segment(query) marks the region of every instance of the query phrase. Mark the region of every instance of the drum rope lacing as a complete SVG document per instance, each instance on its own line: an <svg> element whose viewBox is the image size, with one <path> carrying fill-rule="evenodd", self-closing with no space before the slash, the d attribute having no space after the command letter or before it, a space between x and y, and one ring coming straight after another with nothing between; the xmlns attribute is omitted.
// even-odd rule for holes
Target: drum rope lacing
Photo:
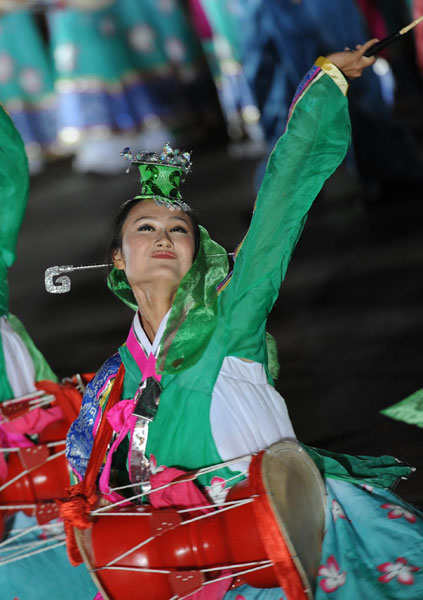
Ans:
<svg viewBox="0 0 423 600"><path fill-rule="evenodd" d="M3 566L12 562L14 562L17 560L21 560L47 551L58 547L64 546L66 543L65 538L62 538L65 540L56 544L50 545L44 548L20 555L19 557L8 560L7 560L0 562L0 566Z"/></svg>
<svg viewBox="0 0 423 600"><path fill-rule="evenodd" d="M146 496L151 493L159 490L164 489L170 485L173 485L181 482L175 481L164 485L144 492L139 496ZM125 489L132 488L134 484L129 484L122 486L109 488L111 492L119 491ZM243 471L229 478L225 479L225 483L232 481L238 478L247 474L247 471ZM220 468L228 463L222 463L217 466L209 467L207 469L216 470L216 468ZM194 475L190 478L184 478L183 482L194 480L198 475ZM242 457L235 460L237 462L247 457ZM208 472L205 467L205 472ZM227 461L231 463L234 461ZM199 471L195 472L199 474ZM249 457L253 455L248 455Z"/></svg>
<svg viewBox="0 0 423 600"><path fill-rule="evenodd" d="M52 537L49 541L60 540L60 542L55 544L50 544L39 549L34 551L23 554L19 551L15 554L10 556L5 560L0 560L0 567L25 558L28 558L35 555L63 545L65 544L65 535L60 536L56 536ZM27 547L31 548L35 548L39 546L45 545L45 541L43 540L30 544L28 543Z"/></svg>
<svg viewBox="0 0 423 600"><path fill-rule="evenodd" d="M0 542L0 567L17 561L26 559L50 550L65 546L66 538L63 523L56 522L39 524L12 530L11 536ZM25 412L28 413L36 409L45 408L57 400L55 395L42 390L35 391L19 397L4 401L0 408L0 415L1 423L10 423L25 407ZM31 509L35 512L39 506L39 503L26 504L22 503L0 505L0 511L18 511ZM18 474L17 476L0 486L0 493L4 490L37 469L41 465L34 465ZM1 455L39 448L38 443L30 446L20 447L4 447L0 448ZM46 448L54 448L60 446L65 446L67 440L61 439L40 444ZM66 450L62 450L51 455L44 460L44 464L64 455ZM18 541L33 533L31 541Z"/></svg>
<svg viewBox="0 0 423 600"><path fill-rule="evenodd" d="M225 508L221 508L217 511L203 515L181 522L179 526L183 526L196 521L211 517L215 514L224 512L252 502L254 498L248 498L248 499L231 502L231 506ZM158 536L152 536L134 546L122 554L116 557L105 565L92 570L93 571L101 570L110 566L121 560L154 540ZM138 513L137 516L149 516L153 513ZM199 508L191 508L190 511L203 510L203 508ZM206 508L212 508L209 504ZM178 509L176 512L180 512Z"/></svg>
<svg viewBox="0 0 423 600"><path fill-rule="evenodd" d="M0 449L0 453L17 452L22 450L24 448L20 447L3 447L1 448ZM46 443L43 443L43 446L49 447L53 447L59 445L64 445L66 444L66 440L61 440L59 441L50 442ZM28 446L25 448L29 448L32 446ZM38 446L34 446L35 448Z"/></svg>
<svg viewBox="0 0 423 600"><path fill-rule="evenodd" d="M240 503L249 503L250 501L248 498L248 501L241 501L237 500L233 501L223 502L218 505L212 505L196 506L195 508L191 507L183 509L174 509L179 514L201 510L206 510L211 508L218 507L219 509L223 506L227 506L232 505L235 507L240 505ZM106 512L102 513L102 516L118 516L122 517L131 516L136 516L141 517L148 516L152 516L153 513L143 511L142 513L138 512ZM181 525L197 520L197 518L193 518L195 519L185 521L180 524ZM209 514L210 516L217 513L214 512Z"/></svg>
<svg viewBox="0 0 423 600"><path fill-rule="evenodd" d="M274 565L271 561L267 560L268 561L259 561L244 563L219 566L218 567L198 569L198 571L203 573L217 571L223 571L227 569L239 568L251 566L255 567L251 569L245 569L241 571L224 575L215 579L203 582L201 586L204 586L231 578L235 578L245 574L271 567ZM135 572L165 574L170 574L174 571L168 570L152 569L141 567L115 567L112 566L108 567L104 567L90 570L90 573L104 569L109 570L117 570ZM186 596L181 597L177 596L173 597L182 600L195 592L192 592Z"/></svg>
<svg viewBox="0 0 423 600"><path fill-rule="evenodd" d="M201 475L250 459L252 455L248 454L219 464L203 468L178 480L174 480L156 488L149 490L143 494L139 494L133 497L124 499L109 505L91 511L91 515L116 516L151 516L152 512L128 512L122 513L113 511L114 508L131 500L147 496L151 493L168 488L168 487L196 479ZM216 505L208 505L184 508L175 511L179 514L205 510L215 507L219 510L180 522L180 526L187 525L192 522L211 517L214 515L252 502L253 498L232 501L222 502ZM91 572L107 570L134 571L164 574L168 574L172 572L167 570L143 568L114 566L116 563L154 540L157 536L151 536L110 561L105 565L91 570ZM272 563L268 561L260 561L199 570L203 573L211 571L224 571L231 568L231 574L213 579L214 582L238 576L248 572L271 567ZM228 478L225 482L246 476L247 470ZM113 489L111 491L121 490L132 486L128 485ZM233 568L242 570L237 573L233 573ZM253 569L245 569L252 566Z"/></svg>
<svg viewBox="0 0 423 600"><path fill-rule="evenodd" d="M52 394L45 394L45 392L41 390L32 393L15 398L8 400L3 401L1 405L5 407L19 403L23 402L27 402L31 406L35 405L40 402L43 404L51 403L56 397Z"/></svg>
<svg viewBox="0 0 423 600"><path fill-rule="evenodd" d="M37 525L25 528L12 537L0 542L0 551L7 546L5 550L8 554L4 558L0 557L0 567L50 550L65 545L65 535L62 524L55 523L51 523L41 526ZM50 529L55 530L59 525L62 529L60 533L50 536L49 538L37 541L27 542L20 544L16 544L17 540L29 534L39 530L44 534ZM38 547L44 544L43 548ZM33 551L27 552L30 548ZM11 554L14 550L15 554ZM50 543L57 541L57 543Z"/></svg>
<svg viewBox="0 0 423 600"><path fill-rule="evenodd" d="M244 570L237 573L230 572L230 574L202 583L205 585L230 578L235 578L241 575L273 566L272 562L268 560L264 561L258 561L220 566L218 567L197 569L198 571L203 573L217 571L223 571L226 569L241 568L243 567L254 566L253 569ZM91 569L90 572L95 572L101 570L118 570L136 572L149 573L170 574L175 571L167 570L153 569L142 567L124 567L106 566L101 568Z"/></svg>
<svg viewBox="0 0 423 600"><path fill-rule="evenodd" d="M201 469L179 480L173 481L133 497L124 499L109 505L91 511L91 515L116 516L151 516L152 512L127 512L123 513L112 511L113 508L129 501L169 487L176 484L194 480L203 474L212 472L222 468L251 458L252 453L229 461ZM221 576L203 584L204 585L240 576L247 573L272 567L273 563L267 560L200 569L202 573L231 570L230 574ZM175 510L179 514L209 509L215 506L218 510L182 521L178 526L184 526L196 521L211 517L216 514L248 504L254 501L254 496L246 499L222 502L216 505L208 505L185 508ZM127 567L113 566L118 562L154 540L157 536L151 536L110 561L105 565L91 570L91 572L106 570L131 571L149 573L170 574L172 571L137 567ZM243 471L224 481L225 482L245 476L248 471ZM132 486L128 485L113 489L113 491L124 489ZM241 569L235 573L233 569Z"/></svg>
<svg viewBox="0 0 423 600"><path fill-rule="evenodd" d="M34 526L26 528L24 528L18 533L12 537L0 542L0 548L10 544L10 543L14 542L18 539L41 528L40 527L39 525L34 525ZM47 524L43 526L43 530L50 528L57 528L57 524Z"/></svg>
<svg viewBox="0 0 423 600"><path fill-rule="evenodd" d="M265 561L268 563L251 569L248 569L235 573L228 574L215 579L203 582L201 587L188 594L184 596L173 596L168 600L184 600L190 596L194 593L198 592L201 588L211 584L231 578L235 578L245 574L260 570L274 566L270 561ZM231 568L242 566L243 565L230 565ZM214 569L204 569L203 572ZM219 568L224 571L225 567L224 567ZM253 563L244 563L247 564L255 564Z"/></svg>
<svg viewBox="0 0 423 600"><path fill-rule="evenodd" d="M251 458L256 453L252 453L211 466L202 468L177 480L171 481L163 485L136 495L123 499L111 504L90 511L90 515L94 516L103 513L115 507L128 502L134 500L147 496L152 493L163 490L171 486L195 480L200 476L243 461ZM224 481L226 482L244 476L249 472L247 471L243 471ZM116 488L111 488L111 491L115 491L131 487L133 485L129 485Z"/></svg>

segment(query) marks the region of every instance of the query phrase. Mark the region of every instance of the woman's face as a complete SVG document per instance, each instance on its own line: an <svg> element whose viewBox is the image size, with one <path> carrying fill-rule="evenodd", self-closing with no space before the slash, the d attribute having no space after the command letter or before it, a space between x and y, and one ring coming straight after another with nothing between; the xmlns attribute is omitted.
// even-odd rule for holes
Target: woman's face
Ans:
<svg viewBox="0 0 423 600"><path fill-rule="evenodd" d="M195 244L193 226L190 219L181 209L169 209L164 206L159 206L153 201L142 201L131 209L122 228L122 244L121 249L117 250L114 257L114 266L118 269L123 269L131 286L142 286L143 284L167 281L171 287L177 287L193 262Z"/></svg>

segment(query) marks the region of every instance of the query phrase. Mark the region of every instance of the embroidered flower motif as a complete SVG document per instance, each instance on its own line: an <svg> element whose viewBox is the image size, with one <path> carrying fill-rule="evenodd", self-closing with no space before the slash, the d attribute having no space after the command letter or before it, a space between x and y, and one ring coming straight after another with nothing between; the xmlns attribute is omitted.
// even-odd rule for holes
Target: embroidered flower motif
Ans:
<svg viewBox="0 0 423 600"><path fill-rule="evenodd" d="M343 509L337 500L333 500L332 503L332 513L334 522L336 522L338 518L348 520L346 515Z"/></svg>
<svg viewBox="0 0 423 600"><path fill-rule="evenodd" d="M214 504L222 504L225 500L228 491L225 487L226 483L225 479L220 477L216 476L212 478L209 488L207 486L207 492L209 497Z"/></svg>
<svg viewBox="0 0 423 600"><path fill-rule="evenodd" d="M411 585L415 582L412 573L420 570L420 568L412 565L408 565L406 560L402 557L398 557L394 563L387 562L382 564L377 567L378 570L384 574L377 579L384 583L388 583L397 577L398 582L405 585Z"/></svg>
<svg viewBox="0 0 423 600"><path fill-rule="evenodd" d="M329 593L334 591L344 584L346 580L346 572L341 572L338 564L334 556L332 555L328 557L327 563L320 566L318 571L318 575L325 578L319 581L320 586L325 592Z"/></svg>
<svg viewBox="0 0 423 600"><path fill-rule="evenodd" d="M27 68L20 71L19 79L23 89L27 92L32 94L36 94L40 92L43 88L43 82L41 74L37 69L33 68Z"/></svg>
<svg viewBox="0 0 423 600"><path fill-rule="evenodd" d="M0 53L0 83L5 83L12 78L14 70L14 63L12 59L9 55L5 53Z"/></svg>
<svg viewBox="0 0 423 600"><path fill-rule="evenodd" d="M384 509L389 509L388 516L389 519L397 519L403 517L411 523L416 523L416 515L410 511L399 505L386 503L380 506Z"/></svg>
<svg viewBox="0 0 423 600"><path fill-rule="evenodd" d="M372 493L374 489L374 486L372 486L368 484L362 484L362 488L370 493Z"/></svg>
<svg viewBox="0 0 423 600"><path fill-rule="evenodd" d="M75 44L69 43L65 43L60 45L55 49L54 54L55 61L57 70L62 73L70 73L75 69L77 61L78 52L78 48Z"/></svg>
<svg viewBox="0 0 423 600"><path fill-rule="evenodd" d="M113 36L116 32L116 26L114 21L110 17L106 17L102 19L101 19L99 23L99 28L101 32L103 35L108 36Z"/></svg>
<svg viewBox="0 0 423 600"><path fill-rule="evenodd" d="M132 47L136 50L143 53L151 53L154 49L155 39L156 35L153 29L147 25L141 24L135 26L130 30L129 35L129 41Z"/></svg>
<svg viewBox="0 0 423 600"><path fill-rule="evenodd" d="M160 12L171 12L175 9L175 4L174 0L159 0L158 4L158 8Z"/></svg>
<svg viewBox="0 0 423 600"><path fill-rule="evenodd" d="M186 54L186 50L184 44L179 38L175 37L170 37L165 40L165 46L168 54L171 61L177 63L182 63L184 59Z"/></svg>

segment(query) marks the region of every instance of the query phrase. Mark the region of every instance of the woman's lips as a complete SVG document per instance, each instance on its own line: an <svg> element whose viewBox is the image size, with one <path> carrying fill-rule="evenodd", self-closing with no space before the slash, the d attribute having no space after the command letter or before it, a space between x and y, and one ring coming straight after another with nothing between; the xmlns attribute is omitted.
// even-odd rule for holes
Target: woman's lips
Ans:
<svg viewBox="0 0 423 600"><path fill-rule="evenodd" d="M152 254L153 259L154 258L165 259L175 259L176 257L177 256L173 253L168 251L157 251Z"/></svg>

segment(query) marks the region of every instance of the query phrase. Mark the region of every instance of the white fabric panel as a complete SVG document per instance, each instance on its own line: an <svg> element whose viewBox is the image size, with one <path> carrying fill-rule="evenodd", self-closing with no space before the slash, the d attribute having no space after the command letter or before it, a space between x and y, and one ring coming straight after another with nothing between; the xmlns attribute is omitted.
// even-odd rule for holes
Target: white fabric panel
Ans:
<svg viewBox="0 0 423 600"><path fill-rule="evenodd" d="M144 351L147 357L151 354L157 356L158 351L160 342L166 327L167 323L170 313L170 309L163 318L160 324L155 337L152 344L146 334L142 326L139 313L137 312L134 317L133 322L133 328L135 335L137 339Z"/></svg>
<svg viewBox="0 0 423 600"><path fill-rule="evenodd" d="M18 334L14 332L7 318L3 316L0 319L0 332L8 381L13 391L14 397L19 397L37 390L34 384L35 376L35 369L30 355L24 343Z"/></svg>
<svg viewBox="0 0 423 600"><path fill-rule="evenodd" d="M263 365L253 362L247 362L234 356L225 358L213 391L210 416L212 434L219 453L223 460L228 460L261 450L282 439L296 440L296 438L283 397L268 383ZM230 469L243 471L248 468L249 460L246 462L234 464Z"/></svg>

